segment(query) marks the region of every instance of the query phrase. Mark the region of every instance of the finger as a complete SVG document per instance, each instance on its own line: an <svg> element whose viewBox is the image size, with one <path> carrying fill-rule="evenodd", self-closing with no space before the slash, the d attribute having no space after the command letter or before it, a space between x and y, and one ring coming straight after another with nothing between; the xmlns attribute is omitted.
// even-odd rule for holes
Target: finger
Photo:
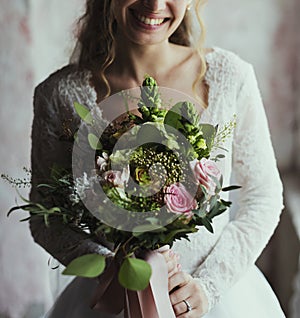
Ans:
<svg viewBox="0 0 300 318"><path fill-rule="evenodd" d="M175 269L176 271L178 267L177 266L177 260L175 259L170 259L167 263L168 272L169 276L171 276L170 273L173 272L175 273Z"/></svg>
<svg viewBox="0 0 300 318"><path fill-rule="evenodd" d="M171 250L165 250L167 251L160 252L164 257L166 260L167 261L170 259L175 258L173 257L177 254L175 253L174 252L174 251L170 249Z"/></svg>
<svg viewBox="0 0 300 318"><path fill-rule="evenodd" d="M171 258L171 250L167 251L161 252L160 253L164 258L167 263Z"/></svg>
<svg viewBox="0 0 300 318"><path fill-rule="evenodd" d="M181 264L177 264L174 269L170 272L169 271L168 276L169 278L175 274L176 272L181 271Z"/></svg>
<svg viewBox="0 0 300 318"><path fill-rule="evenodd" d="M176 289L175 287L174 291L169 294L170 301L173 306L179 304L185 299L187 299L192 296L191 290L188 288L188 284L185 284L185 285L178 288Z"/></svg>
<svg viewBox="0 0 300 318"><path fill-rule="evenodd" d="M162 252L166 251L170 249L170 245L165 245L161 247L156 250L156 251L161 252Z"/></svg>
<svg viewBox="0 0 300 318"><path fill-rule="evenodd" d="M168 265L169 273L172 269L173 271L177 265L178 262L180 258L179 254L175 253L171 250L168 251L161 252L161 253L164 257L166 262Z"/></svg>
<svg viewBox="0 0 300 318"><path fill-rule="evenodd" d="M187 310L187 306L183 300L182 301L174 305L173 304L173 309L176 316L176 317L183 314L188 314L189 312ZM189 298L185 300L189 302L188 303L192 306L193 310L194 308L192 304L192 299L190 296Z"/></svg>
<svg viewBox="0 0 300 318"><path fill-rule="evenodd" d="M181 271L179 271L177 272L169 278L168 285L169 292L171 291L177 286L181 287L185 285L192 279L189 274L186 273Z"/></svg>
<svg viewBox="0 0 300 318"><path fill-rule="evenodd" d="M198 309L192 309L191 311L183 313L184 314L180 314L177 316L176 314L176 318L196 318L205 317L203 316L204 314Z"/></svg>

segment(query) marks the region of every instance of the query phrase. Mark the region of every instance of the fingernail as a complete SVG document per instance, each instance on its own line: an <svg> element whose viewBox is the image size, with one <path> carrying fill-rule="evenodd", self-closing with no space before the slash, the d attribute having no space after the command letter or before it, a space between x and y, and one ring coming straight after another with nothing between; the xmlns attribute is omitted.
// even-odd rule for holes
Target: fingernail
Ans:
<svg viewBox="0 0 300 318"><path fill-rule="evenodd" d="M169 256L171 257L175 254L174 253L171 249L169 252Z"/></svg>
<svg viewBox="0 0 300 318"><path fill-rule="evenodd" d="M159 252L163 252L168 250L169 248L170 250L170 246L169 245L165 245L156 250Z"/></svg>
<svg viewBox="0 0 300 318"><path fill-rule="evenodd" d="M177 264L177 269L180 270L181 270L182 267L181 264Z"/></svg>
<svg viewBox="0 0 300 318"><path fill-rule="evenodd" d="M178 254L176 254L176 259L179 260L180 259L180 255Z"/></svg>

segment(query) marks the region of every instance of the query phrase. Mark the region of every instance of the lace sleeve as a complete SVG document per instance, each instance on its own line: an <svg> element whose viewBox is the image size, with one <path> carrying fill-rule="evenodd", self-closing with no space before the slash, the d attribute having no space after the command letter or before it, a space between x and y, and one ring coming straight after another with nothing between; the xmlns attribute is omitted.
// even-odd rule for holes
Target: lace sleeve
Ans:
<svg viewBox="0 0 300 318"><path fill-rule="evenodd" d="M49 178L50 170L54 163L66 168L71 167L71 153L72 145L71 141L63 137L63 121L62 108L64 107L63 100L59 98L58 89L54 87L46 81L36 88L34 96L34 115L31 138L32 138L31 160L32 178L32 186L30 194L30 200L34 202L44 202L55 201L55 198L44 198L36 188L36 184L45 183ZM71 227L62 222L62 218L54 217L50 218L50 227L45 225L43 217L37 216L32 216L30 220L30 227L33 239L55 258L65 266L73 259L81 255L88 253L98 253L104 255L113 255L109 249L90 239L87 233Z"/></svg>
<svg viewBox="0 0 300 318"><path fill-rule="evenodd" d="M202 286L208 297L210 310L223 294L246 272L250 265L254 263L266 245L278 223L280 214L283 207L282 190L282 185L277 168L266 117L253 68L248 62L246 66L247 72L237 96L236 112L237 116L237 125L233 140L233 169L238 184L242 186L237 212L231 221L227 224L214 248L204 261L193 274L194 279Z"/></svg>

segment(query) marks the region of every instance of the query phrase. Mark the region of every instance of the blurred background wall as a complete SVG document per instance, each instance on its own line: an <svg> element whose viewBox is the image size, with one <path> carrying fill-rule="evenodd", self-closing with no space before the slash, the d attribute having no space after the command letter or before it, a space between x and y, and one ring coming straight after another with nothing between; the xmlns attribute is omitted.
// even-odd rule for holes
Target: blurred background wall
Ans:
<svg viewBox="0 0 300 318"><path fill-rule="evenodd" d="M297 275L299 263L300 216L299 210L300 202L300 40L298 34L300 27L300 0L226 0L209 0L204 12L204 16L207 28L207 46L219 46L233 51L254 65L269 120L273 142L285 188L285 209L279 226L269 245L260 258L258 264L268 278L280 300L288 318L300 317L300 270ZM1 75L0 80L1 148L0 152L1 172L17 177L24 177L23 166L29 167L30 157L30 133L32 117L32 99L34 87L51 73L66 63L74 45L73 40L74 21L82 11L84 0L61 1L57 0L0 0L0 63ZM65 283L59 272L51 269L52 264L48 265L49 256L31 238L27 223L18 222L25 214L20 213L7 218L6 213L10 206L14 205L17 194L10 186L1 181L0 188L0 318L37 318L51 305L55 296ZM27 195L30 189L23 189L22 194Z"/></svg>

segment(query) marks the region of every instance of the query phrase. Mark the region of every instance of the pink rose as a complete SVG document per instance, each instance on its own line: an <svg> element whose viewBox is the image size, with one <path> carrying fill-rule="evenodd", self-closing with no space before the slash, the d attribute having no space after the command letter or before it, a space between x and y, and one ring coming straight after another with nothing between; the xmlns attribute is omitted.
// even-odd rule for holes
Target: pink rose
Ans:
<svg viewBox="0 0 300 318"><path fill-rule="evenodd" d="M215 180L211 177L213 177L219 180L221 176L221 174L215 162L212 161L205 158L202 158L200 161L196 159L191 162L190 163L191 168L197 181L198 182L205 187L208 193L208 194L212 195L215 193L216 185Z"/></svg>
<svg viewBox="0 0 300 318"><path fill-rule="evenodd" d="M196 201L190 194L186 189L183 184L179 183L175 184L173 184L166 188L164 199L166 205L168 210L175 213L184 214L188 217L192 216L192 214L191 210L196 209L197 205Z"/></svg>
<svg viewBox="0 0 300 318"><path fill-rule="evenodd" d="M106 171L103 175L104 179L111 184L116 187L120 187L123 188L125 183L127 183L129 178L129 171L128 167L124 168L123 167L123 171L112 170Z"/></svg>

